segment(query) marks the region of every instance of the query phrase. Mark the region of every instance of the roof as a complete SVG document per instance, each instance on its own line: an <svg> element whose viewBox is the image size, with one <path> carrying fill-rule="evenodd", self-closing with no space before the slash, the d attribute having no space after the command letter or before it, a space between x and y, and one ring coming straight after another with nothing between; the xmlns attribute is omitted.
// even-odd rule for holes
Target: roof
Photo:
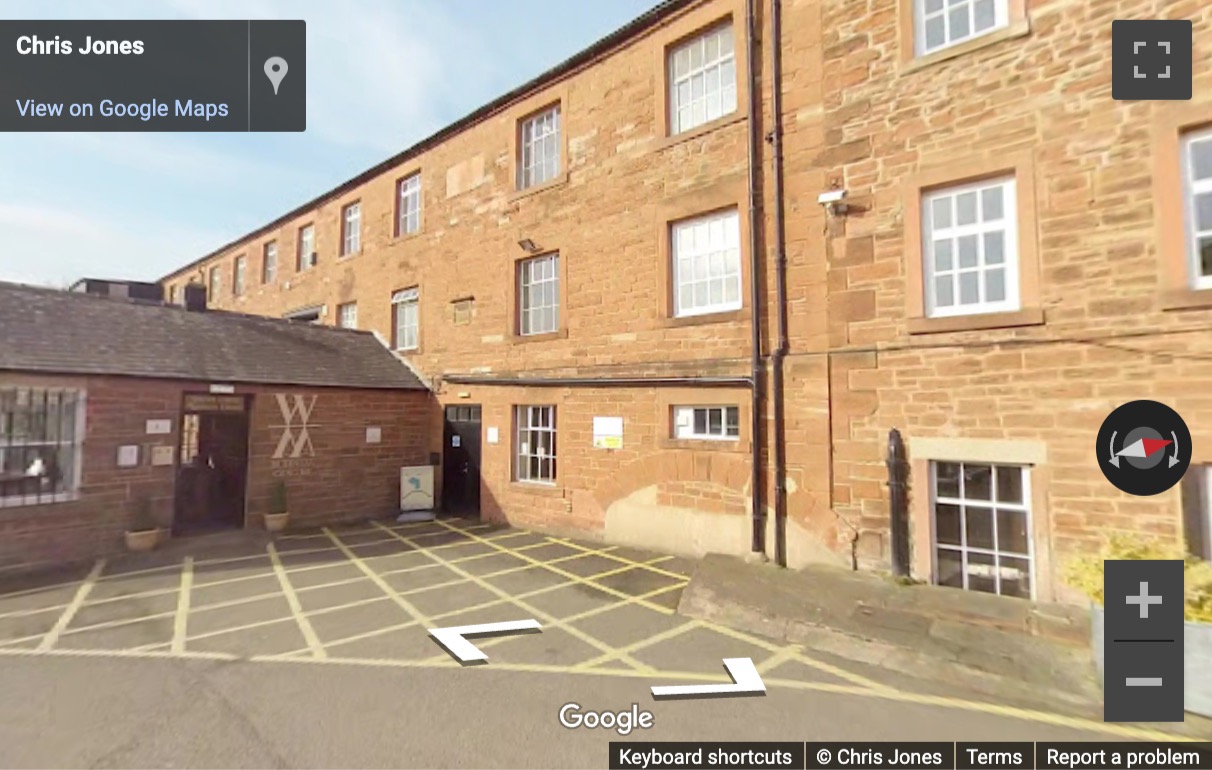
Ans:
<svg viewBox="0 0 1212 770"><path fill-rule="evenodd" d="M518 100L574 72L614 48L629 41L697 0L663 0L653 8L559 64L413 145L351 179L293 209L258 229L232 241L162 277L161 282L189 271L247 241L257 238L309 213L323 204L387 172L447 139L499 112Z"/></svg>
<svg viewBox="0 0 1212 770"><path fill-rule="evenodd" d="M425 389L419 378L371 333L215 310L190 311L178 306L113 299L89 294L0 282L0 370L68 374L109 375L231 383L279 384L376 389Z"/></svg>

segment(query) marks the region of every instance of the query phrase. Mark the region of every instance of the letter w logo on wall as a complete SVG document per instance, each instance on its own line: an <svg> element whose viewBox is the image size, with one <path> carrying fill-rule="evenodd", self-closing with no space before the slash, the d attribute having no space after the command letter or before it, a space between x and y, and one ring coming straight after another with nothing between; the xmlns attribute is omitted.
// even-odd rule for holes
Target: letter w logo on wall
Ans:
<svg viewBox="0 0 1212 770"><path fill-rule="evenodd" d="M273 455L273 459L296 458L304 456L314 456L314 450L308 430L317 426L309 422L317 398L314 394L308 398L302 395L274 394L284 422L279 425L271 425L272 428L281 428L282 432Z"/></svg>

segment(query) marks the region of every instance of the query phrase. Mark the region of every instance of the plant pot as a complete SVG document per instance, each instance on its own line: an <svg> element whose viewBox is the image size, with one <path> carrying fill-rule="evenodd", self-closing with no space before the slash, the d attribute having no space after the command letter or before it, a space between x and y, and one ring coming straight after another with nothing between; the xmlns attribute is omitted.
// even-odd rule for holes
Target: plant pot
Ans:
<svg viewBox="0 0 1212 770"><path fill-rule="evenodd" d="M128 549L133 552L144 552L153 550L159 544L161 536L161 529L150 529L152 530L132 531L125 532L125 541Z"/></svg>
<svg viewBox="0 0 1212 770"><path fill-rule="evenodd" d="M270 532L281 532L287 527L289 519L289 513L269 513L264 515L264 521L266 530Z"/></svg>
<svg viewBox="0 0 1212 770"><path fill-rule="evenodd" d="M1212 717L1212 669L1206 665L1205 661L1212 659L1212 624L1186 621L1184 637L1184 708L1188 712L1207 717ZM1091 605L1091 645L1101 685L1104 673L1104 655L1103 651L1104 629L1104 611L1102 606Z"/></svg>

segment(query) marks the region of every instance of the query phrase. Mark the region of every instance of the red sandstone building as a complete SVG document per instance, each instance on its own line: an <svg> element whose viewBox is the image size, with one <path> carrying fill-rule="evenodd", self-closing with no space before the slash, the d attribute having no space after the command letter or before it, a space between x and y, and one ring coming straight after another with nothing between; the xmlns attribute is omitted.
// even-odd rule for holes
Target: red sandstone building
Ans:
<svg viewBox="0 0 1212 770"><path fill-rule="evenodd" d="M840 0L670 0L578 55L364 173L162 279L170 300L200 280L218 308L374 330L432 386L447 421L428 448L442 456L441 497L448 506L519 524L685 553L763 551L779 562L887 566L892 556L885 450L893 427L904 435L910 468L908 516L913 574L946 585L1044 600L1067 598L1060 576L1064 561L1118 530L1181 540L1208 556L1210 520L1212 284L1206 250L1212 115L1211 7L1199 2L1042 3L1029 0L887 0L864 5ZM1138 397L1165 401L1185 416L1195 439L1188 485L1154 498L1130 498L1106 483L1094 457L1094 435L1113 407ZM1111 21L1117 18L1186 18L1195 23L1195 100L1181 103L1118 103L1111 98Z"/></svg>
<svg viewBox="0 0 1212 770"><path fill-rule="evenodd" d="M208 310L200 304L185 308L0 283L0 533L0 572L86 559L118 551L138 509L175 535L260 526L276 484L284 483L292 525L309 526L392 514L399 510L401 468L428 464L430 393L372 334Z"/></svg>

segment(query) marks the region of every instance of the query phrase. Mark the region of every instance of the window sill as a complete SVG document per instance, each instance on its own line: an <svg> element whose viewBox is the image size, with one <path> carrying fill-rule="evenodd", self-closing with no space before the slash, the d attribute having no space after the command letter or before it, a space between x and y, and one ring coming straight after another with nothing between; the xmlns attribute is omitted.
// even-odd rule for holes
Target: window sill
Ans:
<svg viewBox="0 0 1212 770"><path fill-rule="evenodd" d="M738 440L690 439L663 437L658 440L658 446L663 449L701 451L727 453L747 453L751 450L750 442Z"/></svg>
<svg viewBox="0 0 1212 770"><path fill-rule="evenodd" d="M667 328L681 327L745 321L749 320L750 316L747 308L743 307L739 309L694 315L667 317L660 319L660 325Z"/></svg>
<svg viewBox="0 0 1212 770"><path fill-rule="evenodd" d="M512 203L531 196L536 195L567 184L569 177L567 172L563 172L553 179L541 184L515 191L508 197L507 202Z"/></svg>
<svg viewBox="0 0 1212 770"><path fill-rule="evenodd" d="M394 235L388 243L389 246L391 246L417 238L423 234L423 230L419 226L418 230L401 234Z"/></svg>
<svg viewBox="0 0 1212 770"><path fill-rule="evenodd" d="M1169 311L1191 309L1212 308L1212 288L1200 289L1188 289L1170 290L1162 295L1160 303L1161 309Z"/></svg>
<svg viewBox="0 0 1212 770"><path fill-rule="evenodd" d="M1009 25L980 36L928 54L917 56L905 62L900 70L900 74L908 74L954 58L963 56L985 47L1009 40L1030 35L1030 22L1028 17L1010 23Z"/></svg>
<svg viewBox="0 0 1212 770"><path fill-rule="evenodd" d="M394 348L393 351L397 356L413 356L421 354L422 351L419 345L412 348Z"/></svg>
<svg viewBox="0 0 1212 770"><path fill-rule="evenodd" d="M548 484L549 483L512 480L510 484L511 489L527 494L534 494L549 497L564 497L564 489L554 483Z"/></svg>
<svg viewBox="0 0 1212 770"><path fill-rule="evenodd" d="M565 339L569 336L566 328L562 328L554 332L528 335L513 334L511 340L513 344L522 344L538 342L542 342Z"/></svg>
<svg viewBox="0 0 1212 770"><path fill-rule="evenodd" d="M342 254L338 256L338 261L346 260L361 255L361 249L358 250L347 253Z"/></svg>
<svg viewBox="0 0 1212 770"><path fill-rule="evenodd" d="M908 334L918 334L943 333L1017 327L1041 325L1045 323L1043 308L1029 308L1015 311L932 318L911 318L907 320Z"/></svg>
<svg viewBox="0 0 1212 770"><path fill-rule="evenodd" d="M21 495L5 497L0 497L0 515L8 511L42 505L58 504L77 501L81 498L78 492L63 492L50 495L44 495L40 498L35 495Z"/></svg>
<svg viewBox="0 0 1212 770"><path fill-rule="evenodd" d="M653 149L658 152L663 151L673 146L696 139L729 125L746 121L748 114L747 110L741 109L683 132L659 138L656 142Z"/></svg>

